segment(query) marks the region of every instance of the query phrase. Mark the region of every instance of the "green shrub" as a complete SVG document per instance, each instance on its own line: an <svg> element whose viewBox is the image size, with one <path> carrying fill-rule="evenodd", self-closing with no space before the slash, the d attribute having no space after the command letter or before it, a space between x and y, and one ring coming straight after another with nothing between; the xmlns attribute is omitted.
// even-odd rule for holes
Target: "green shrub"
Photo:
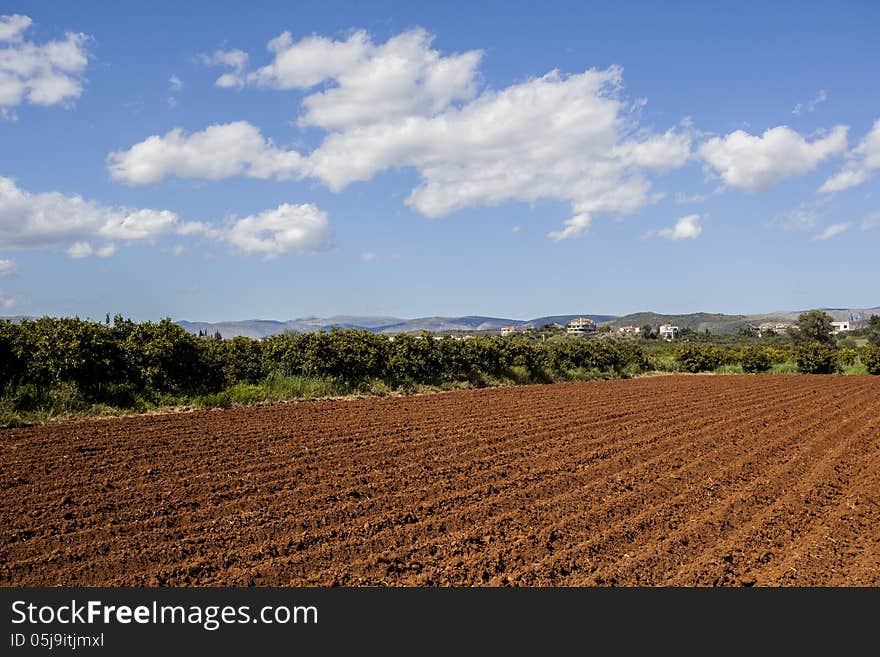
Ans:
<svg viewBox="0 0 880 657"><path fill-rule="evenodd" d="M880 347L869 344L865 348L861 360L865 366L869 374L876 375L880 375Z"/></svg>
<svg viewBox="0 0 880 657"><path fill-rule="evenodd" d="M747 373L760 373L767 372L770 368L772 364L771 354L766 349L756 346L749 346L742 351L741 363L743 371Z"/></svg>
<svg viewBox="0 0 880 657"><path fill-rule="evenodd" d="M858 353L856 349L850 348L844 348L839 350L838 355L838 361L841 365L846 367L851 366L855 363Z"/></svg>
<svg viewBox="0 0 880 657"><path fill-rule="evenodd" d="M804 346L798 347L795 354L796 361L799 372L809 374L832 374L840 371L840 365L837 352L833 349L819 343L815 342Z"/></svg>
<svg viewBox="0 0 880 657"><path fill-rule="evenodd" d="M716 347L709 345L688 344L681 347L675 358L676 363L680 366L683 371L694 373L698 372L713 371L721 365L724 359L722 351Z"/></svg>

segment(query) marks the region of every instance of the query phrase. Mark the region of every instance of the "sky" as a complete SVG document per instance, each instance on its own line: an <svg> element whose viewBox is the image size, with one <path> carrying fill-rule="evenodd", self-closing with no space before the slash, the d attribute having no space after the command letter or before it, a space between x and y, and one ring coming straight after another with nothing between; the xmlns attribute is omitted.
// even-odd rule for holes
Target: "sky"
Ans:
<svg viewBox="0 0 880 657"><path fill-rule="evenodd" d="M74 315L99 319L118 313L140 320L166 318L207 321L338 315L483 315L523 319L566 313L624 314L637 311L755 313L822 307L872 307L880 303L880 2L332 2L232 2L70 3L0 0L0 315Z"/></svg>

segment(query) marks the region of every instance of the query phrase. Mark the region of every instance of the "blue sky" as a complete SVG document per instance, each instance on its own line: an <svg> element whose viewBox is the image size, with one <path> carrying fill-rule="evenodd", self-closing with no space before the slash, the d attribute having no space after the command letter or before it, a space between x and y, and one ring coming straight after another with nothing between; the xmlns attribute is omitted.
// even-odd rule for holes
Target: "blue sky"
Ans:
<svg viewBox="0 0 880 657"><path fill-rule="evenodd" d="M160 317L209 321L342 314L535 316L573 312L758 312L815 307L864 307L878 305L880 221L880 5L874 2L794 3L434 3L236 2L70 3L2 1L0 18L0 314Z"/></svg>

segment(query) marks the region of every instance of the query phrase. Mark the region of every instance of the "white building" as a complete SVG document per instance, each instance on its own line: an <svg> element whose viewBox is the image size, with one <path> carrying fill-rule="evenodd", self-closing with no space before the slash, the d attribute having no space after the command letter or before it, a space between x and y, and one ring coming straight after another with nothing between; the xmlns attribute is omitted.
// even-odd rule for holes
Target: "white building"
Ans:
<svg viewBox="0 0 880 657"><path fill-rule="evenodd" d="M517 326L505 326L500 329L502 337L513 335L517 332Z"/></svg>
<svg viewBox="0 0 880 657"><path fill-rule="evenodd" d="M853 330L852 325L850 321L831 321L832 329L832 334L838 334L842 332L848 332Z"/></svg>
<svg viewBox="0 0 880 657"><path fill-rule="evenodd" d="M641 330L639 326L628 325L626 326L622 326L618 328L618 333L633 334L639 334Z"/></svg>
<svg viewBox="0 0 880 657"><path fill-rule="evenodd" d="M778 334L782 334L787 333L788 329L793 328L792 324L776 322L763 322L758 327L758 337L762 337L765 333L772 332Z"/></svg>
<svg viewBox="0 0 880 657"><path fill-rule="evenodd" d="M667 341L671 341L675 339L678 335L680 330L678 326L668 325L660 325L659 330L659 336Z"/></svg>
<svg viewBox="0 0 880 657"><path fill-rule="evenodd" d="M598 330L594 321L585 317L580 317L572 320L568 325L566 329L566 334L580 335L594 333Z"/></svg>

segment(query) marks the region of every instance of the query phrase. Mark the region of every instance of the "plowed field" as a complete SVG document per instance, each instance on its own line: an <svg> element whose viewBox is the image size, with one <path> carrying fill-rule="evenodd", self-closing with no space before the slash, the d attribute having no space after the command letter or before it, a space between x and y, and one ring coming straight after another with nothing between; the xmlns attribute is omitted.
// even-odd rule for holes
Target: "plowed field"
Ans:
<svg viewBox="0 0 880 657"><path fill-rule="evenodd" d="M668 376L633 380L478 390L403 398L318 402L65 423L0 432L0 584L7 585L836 585L880 585L880 376Z"/></svg>

